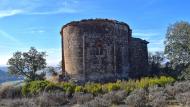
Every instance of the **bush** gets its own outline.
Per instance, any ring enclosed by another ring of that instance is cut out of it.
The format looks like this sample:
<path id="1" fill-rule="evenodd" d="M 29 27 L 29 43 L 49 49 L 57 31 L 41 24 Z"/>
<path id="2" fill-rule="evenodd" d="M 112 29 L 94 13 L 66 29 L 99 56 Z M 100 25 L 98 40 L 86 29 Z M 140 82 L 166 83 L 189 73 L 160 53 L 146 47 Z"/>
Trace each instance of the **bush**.
<path id="1" fill-rule="evenodd" d="M 22 93 L 24 96 L 31 95 L 36 95 L 45 90 L 45 89 L 48 85 L 49 84 L 51 83 L 47 81 L 31 81 L 33 82 L 26 83 L 26 84 L 22 86 Z"/>
<path id="2" fill-rule="evenodd" d="M 185 106 L 190 105 L 190 92 L 186 92 L 184 93 L 180 93 L 175 96 L 176 100 L 182 104 L 184 105 L 182 106 Z"/>
<path id="3" fill-rule="evenodd" d="M 172 85 L 166 85 L 165 90 L 167 94 L 174 98 L 177 94 L 183 93 L 186 92 L 190 90 L 190 81 L 185 81 L 181 82 L 175 82 L 172 87 Z"/>
<path id="4" fill-rule="evenodd" d="M 131 107 L 145 107 L 148 101 L 147 96 L 147 92 L 143 89 L 138 89 L 140 90 L 136 90 L 131 93 L 125 100 L 125 102 L 129 107 L 133 106 Z"/>
<path id="5" fill-rule="evenodd" d="M 68 82 L 63 82 L 58 84 L 60 87 L 61 85 L 61 87 L 65 93 L 69 96 L 76 91 L 75 90 L 76 85 L 74 83 Z"/>
<path id="6" fill-rule="evenodd" d="M 159 96 L 150 102 L 149 105 L 151 105 L 153 107 L 168 107 L 166 106 L 167 104 L 166 96 L 159 95 Z"/>
<path id="7" fill-rule="evenodd" d="M 76 94 L 75 92 L 73 98 L 74 102 L 72 103 L 82 104 L 86 103 L 92 100 L 93 99 L 93 95 L 89 93 L 81 93 L 77 92 Z"/>
<path id="8" fill-rule="evenodd" d="M 136 90 L 134 89 L 139 89 L 146 88 L 156 85 L 163 86 L 167 84 L 173 83 L 175 81 L 172 77 L 168 77 L 162 76 L 160 78 L 156 77 L 152 78 L 146 77 L 139 80 L 132 80 L 124 81 L 120 82 L 120 88 L 125 90 L 126 92 L 130 92 Z"/>
<path id="9" fill-rule="evenodd" d="M 107 93 L 102 96 L 103 99 L 108 101 L 112 103 L 113 104 L 117 104 L 117 105 L 122 103 L 124 98 L 128 95 L 127 94 L 125 91 L 112 91 L 108 93 Z"/>
<path id="10" fill-rule="evenodd" d="M 8 100 L 5 100 L 7 101 L 3 104 L 5 104 L 5 107 L 38 107 L 36 104 L 36 99 L 33 99 L 24 98 L 20 99 Z"/>
<path id="11" fill-rule="evenodd" d="M 106 83 L 108 84 L 104 84 L 102 87 L 104 92 L 110 92 L 115 90 L 119 90 L 120 88 L 120 84 L 118 83 Z"/>
<path id="12" fill-rule="evenodd" d="M 138 81 L 137 79 L 136 84 L 137 87 L 135 88 L 144 88 L 156 85 L 163 86 L 167 84 L 173 83 L 175 81 L 174 78 L 170 77 L 162 76 L 161 77 L 147 78 L 149 77 L 142 78 L 142 79 Z"/>
<path id="13" fill-rule="evenodd" d="M 135 85 L 137 89 L 144 88 L 148 87 L 149 85 L 149 81 L 150 83 L 151 79 L 146 77 L 147 78 L 143 78 L 140 80 L 136 80 L 135 83 L 137 85 Z"/>
<path id="14" fill-rule="evenodd" d="M 102 98 L 100 97 L 102 96 L 97 96 L 99 97 L 96 97 L 92 100 L 88 102 L 83 105 L 79 106 L 82 107 L 110 107 L 111 106 L 111 102 Z"/>
<path id="15" fill-rule="evenodd" d="M 126 81 L 122 81 L 120 87 L 121 85 L 121 89 L 123 89 L 128 93 L 129 93 L 135 90 L 136 88 L 136 84 L 134 80 L 130 80 Z"/>
<path id="16" fill-rule="evenodd" d="M 48 107 L 57 106 L 66 105 L 64 104 L 68 103 L 68 98 L 64 92 L 60 92 L 48 93 L 45 92 L 45 93 L 39 95 L 39 97 L 37 97 L 36 102 L 37 105 L 41 107 Z"/>
<path id="17" fill-rule="evenodd" d="M 51 92 L 60 91 L 64 91 L 62 87 L 61 87 L 57 84 L 53 83 L 49 83 L 45 88 L 44 91 L 47 92 Z"/>
<path id="18" fill-rule="evenodd" d="M 84 92 L 84 88 L 81 86 L 76 86 L 75 88 L 75 92 Z"/>
<path id="19" fill-rule="evenodd" d="M 83 92 L 90 93 L 94 95 L 100 94 L 113 91 L 120 90 L 118 89 L 124 90 L 128 93 L 135 90 L 135 89 L 139 89 L 146 88 L 150 86 L 156 85 L 163 86 L 169 83 L 171 83 L 175 81 L 174 79 L 170 77 L 165 77 L 163 76 L 159 78 L 158 77 L 152 78 L 148 78 L 148 77 L 140 79 L 141 80 L 134 80 L 122 81 L 118 81 L 114 83 L 108 83 L 104 84 L 96 83 L 87 83 L 83 86 L 78 86 L 73 83 L 69 82 L 54 83 L 46 81 L 33 81 L 25 84 L 22 88 L 22 93 L 24 96 L 29 95 L 36 95 L 41 92 L 43 91 L 52 92 L 56 90 L 62 91 L 66 93 L 69 97 L 70 96 L 75 92 Z"/>
<path id="20" fill-rule="evenodd" d="M 174 86 L 168 85 L 166 85 L 164 91 L 165 89 L 165 92 L 169 95 L 171 99 L 175 98 L 176 92 L 177 92 Z"/>
<path id="21" fill-rule="evenodd" d="M 102 93 L 102 88 L 101 84 L 97 83 L 88 83 L 86 84 L 85 84 L 84 88 L 85 92 L 89 93 L 93 93 L 91 94 L 95 95 L 99 93 Z"/>
<path id="22" fill-rule="evenodd" d="M 174 78 L 170 77 L 161 76 L 161 77 L 157 79 L 157 77 L 156 80 L 157 80 L 156 83 L 161 86 L 163 86 L 167 84 L 173 83 L 175 80 Z"/>
<path id="23" fill-rule="evenodd" d="M 158 88 L 155 90 L 149 90 L 149 105 L 151 105 L 153 107 L 165 107 L 167 105 L 167 101 L 169 98 L 168 94 L 164 92 L 165 91 L 161 89 L 163 88 Z"/>
<path id="24" fill-rule="evenodd" d="M 26 83 L 26 84 L 22 86 L 22 93 L 24 96 L 29 95 L 35 95 L 39 94 L 39 93 L 44 91 L 48 92 L 61 91 L 65 92 L 68 95 L 72 94 L 73 92 L 74 94 L 75 88 L 76 86 L 72 83 L 66 82 L 58 83 L 54 83 L 47 81 L 31 81 L 33 82 Z"/>

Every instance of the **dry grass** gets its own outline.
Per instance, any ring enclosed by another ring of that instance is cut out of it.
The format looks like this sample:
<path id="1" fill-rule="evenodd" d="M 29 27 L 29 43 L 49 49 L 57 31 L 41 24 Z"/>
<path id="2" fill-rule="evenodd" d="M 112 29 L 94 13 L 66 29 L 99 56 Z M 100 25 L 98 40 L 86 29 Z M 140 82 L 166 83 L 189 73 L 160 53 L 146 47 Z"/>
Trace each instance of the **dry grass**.
<path id="1" fill-rule="evenodd" d="M 5 84 L 7 85 L 2 85 L 0 88 L 0 97 L 1 99 L 6 98 L 18 98 L 22 97 L 21 90 L 21 86 L 16 86 L 9 84 Z"/>

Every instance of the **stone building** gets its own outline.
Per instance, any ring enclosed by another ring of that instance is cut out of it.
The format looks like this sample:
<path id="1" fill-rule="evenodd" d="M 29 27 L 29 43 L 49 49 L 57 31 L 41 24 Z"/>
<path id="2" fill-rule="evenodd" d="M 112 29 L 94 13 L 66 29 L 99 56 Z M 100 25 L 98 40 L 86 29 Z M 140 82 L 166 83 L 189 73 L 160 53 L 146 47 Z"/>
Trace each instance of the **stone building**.
<path id="1" fill-rule="evenodd" d="M 62 43 L 62 47 L 63 73 L 68 75 L 71 79 L 72 78 L 79 80 L 90 80 L 94 81 L 101 80 L 108 80 L 112 79 L 112 80 L 120 78 L 125 78 L 134 77 L 147 71 L 148 63 L 147 41 L 132 37 L 132 31 L 127 23 L 119 22 L 114 20 L 102 19 L 88 19 L 90 20 L 74 21 L 69 23 L 63 26 L 61 30 Z"/>

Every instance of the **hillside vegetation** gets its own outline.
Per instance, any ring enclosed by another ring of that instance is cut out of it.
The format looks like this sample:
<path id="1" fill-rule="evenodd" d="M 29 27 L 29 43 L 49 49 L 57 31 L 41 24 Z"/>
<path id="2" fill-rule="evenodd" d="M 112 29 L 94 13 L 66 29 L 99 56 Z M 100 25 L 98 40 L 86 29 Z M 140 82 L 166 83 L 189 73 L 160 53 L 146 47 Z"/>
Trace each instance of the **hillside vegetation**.
<path id="1" fill-rule="evenodd" d="M 118 81 L 114 83 L 107 83 L 103 84 L 97 83 L 87 83 L 82 85 L 78 85 L 71 82 L 66 82 L 54 83 L 47 81 L 34 81 L 27 83 L 22 86 L 5 86 L 0 88 L 0 96 L 2 100 L 0 102 L 0 106 L 8 106 L 21 107 L 19 106 L 27 107 L 25 106 L 32 107 L 38 106 L 43 107 L 73 106 L 86 107 L 107 107 L 114 106 L 112 107 L 123 106 L 142 107 L 143 105 L 148 107 L 156 107 L 155 105 L 161 102 L 165 103 L 167 102 L 166 98 L 164 102 L 162 100 L 170 94 L 174 100 L 175 96 L 171 89 L 176 87 L 168 84 L 173 84 L 176 80 L 171 77 L 160 76 L 162 77 L 156 77 L 152 78 L 146 77 L 139 80 Z M 164 97 L 160 99 L 162 101 L 159 101 L 158 97 Z M 169 90 L 165 88 L 170 88 Z M 167 96 L 164 94 L 168 94 Z M 179 83 L 174 83 L 177 84 Z"/>

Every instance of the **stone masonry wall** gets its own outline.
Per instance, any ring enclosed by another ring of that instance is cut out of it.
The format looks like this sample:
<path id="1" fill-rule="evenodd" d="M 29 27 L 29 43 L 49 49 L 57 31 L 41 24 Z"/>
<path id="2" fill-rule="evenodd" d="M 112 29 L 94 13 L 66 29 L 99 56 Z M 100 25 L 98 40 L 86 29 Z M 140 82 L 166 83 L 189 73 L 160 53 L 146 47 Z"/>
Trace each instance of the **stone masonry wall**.
<path id="1" fill-rule="evenodd" d="M 135 39 L 131 37 L 131 30 L 127 24 L 113 20 L 103 19 L 93 19 L 91 20 L 85 20 L 72 22 L 64 25 L 61 31 L 62 39 L 63 52 L 64 64 L 64 71 L 72 78 L 79 80 L 91 80 L 95 81 L 110 80 L 121 78 L 128 78 L 130 71 L 136 72 L 140 70 L 144 70 L 147 69 L 142 67 L 147 65 L 146 63 L 142 64 L 138 62 L 146 62 L 147 54 L 148 56 L 147 49 L 147 43 L 140 39 Z"/>
<path id="2" fill-rule="evenodd" d="M 129 77 L 134 78 L 135 78 L 145 75 L 146 71 L 147 73 L 148 67 L 148 53 L 147 46 L 148 42 L 144 40 L 137 38 L 131 38 L 130 53 L 130 68 Z"/>

